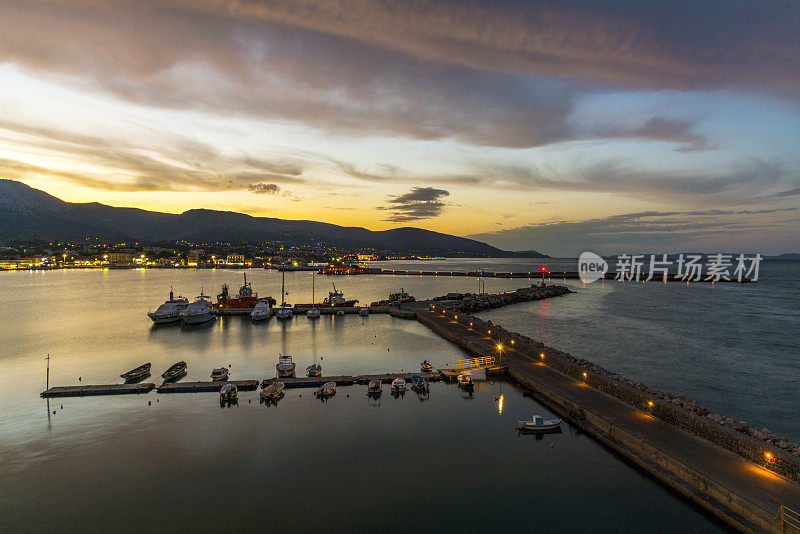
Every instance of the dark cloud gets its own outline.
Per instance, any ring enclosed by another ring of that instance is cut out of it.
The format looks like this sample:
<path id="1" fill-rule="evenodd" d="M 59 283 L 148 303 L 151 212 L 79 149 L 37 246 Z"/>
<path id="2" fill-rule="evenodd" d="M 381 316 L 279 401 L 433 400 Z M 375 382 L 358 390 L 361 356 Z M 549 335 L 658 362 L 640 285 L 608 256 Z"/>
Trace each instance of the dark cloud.
<path id="1" fill-rule="evenodd" d="M 469 236 L 505 249 L 518 250 L 534 249 L 563 257 L 576 256 L 585 250 L 595 250 L 605 254 L 632 252 L 661 253 L 695 251 L 737 251 L 778 253 L 797 248 L 791 237 L 800 231 L 800 219 L 797 215 L 798 207 L 755 210 L 733 210 L 653 211 L 630 213 L 586 220 L 560 220 Z"/>
<path id="2" fill-rule="evenodd" d="M 253 193 L 257 194 L 278 195 L 282 189 L 276 184 L 270 183 L 264 183 L 248 184 L 248 190 Z"/>
<path id="3" fill-rule="evenodd" d="M 123 0 L 111 6 L 92 0 L 70 2 L 29 2 L 0 7 L 0 60 L 45 73 L 69 74 L 137 103 L 173 108 L 190 108 L 262 118 L 287 120 L 367 135 L 397 135 L 420 139 L 454 138 L 470 144 L 521 148 L 592 137 L 571 121 L 576 98 L 614 85 L 678 89 L 769 85 L 778 90 L 799 89 L 797 13 L 774 5 L 740 4 L 735 16 L 723 8 L 713 17 L 697 19 L 698 8 L 677 3 L 651 8 L 635 2 L 622 7 L 560 3 L 514 4 L 490 8 L 474 1 L 414 3 L 399 11 L 386 0 L 350 0 L 314 2 L 288 0 L 266 3 L 245 0 L 143 3 Z M 681 143 L 680 151 L 703 150 L 706 140 L 691 132 L 691 123 L 655 116 L 639 128 L 608 129 L 597 134 L 603 137 L 640 138 Z M 773 38 L 778 28 L 785 28 L 780 41 Z"/>
<path id="4" fill-rule="evenodd" d="M 395 222 L 404 222 L 430 218 L 440 215 L 446 206 L 446 203 L 440 200 L 450 195 L 446 190 L 429 187 L 415 187 L 409 192 L 402 195 L 391 197 L 387 202 L 390 206 L 383 206 L 376 208 L 382 210 L 387 210 L 393 213 L 385 220 Z"/>

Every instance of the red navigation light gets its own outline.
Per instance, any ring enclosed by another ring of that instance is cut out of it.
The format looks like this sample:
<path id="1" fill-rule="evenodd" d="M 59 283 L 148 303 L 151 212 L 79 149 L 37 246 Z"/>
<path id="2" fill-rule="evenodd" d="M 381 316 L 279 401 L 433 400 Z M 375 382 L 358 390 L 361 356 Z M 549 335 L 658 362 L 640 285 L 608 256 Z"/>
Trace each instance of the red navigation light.
<path id="1" fill-rule="evenodd" d="M 545 273 L 547 269 L 546 270 L 546 266 L 542 265 L 540 268 L 540 271 L 543 273 Z"/>

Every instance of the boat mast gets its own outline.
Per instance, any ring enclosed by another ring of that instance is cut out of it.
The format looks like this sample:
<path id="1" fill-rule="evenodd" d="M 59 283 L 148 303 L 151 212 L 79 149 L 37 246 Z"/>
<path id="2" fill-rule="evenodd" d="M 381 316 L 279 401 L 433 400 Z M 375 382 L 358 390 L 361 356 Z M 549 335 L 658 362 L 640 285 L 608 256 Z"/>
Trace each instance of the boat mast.
<path id="1" fill-rule="evenodd" d="M 315 306 L 315 276 L 316 272 L 312 273 L 312 308 L 316 307 Z"/>
<path id="2" fill-rule="evenodd" d="M 285 302 L 285 271 L 282 271 L 282 287 L 281 291 L 282 299 L 281 307 L 284 308 L 286 303 Z"/>

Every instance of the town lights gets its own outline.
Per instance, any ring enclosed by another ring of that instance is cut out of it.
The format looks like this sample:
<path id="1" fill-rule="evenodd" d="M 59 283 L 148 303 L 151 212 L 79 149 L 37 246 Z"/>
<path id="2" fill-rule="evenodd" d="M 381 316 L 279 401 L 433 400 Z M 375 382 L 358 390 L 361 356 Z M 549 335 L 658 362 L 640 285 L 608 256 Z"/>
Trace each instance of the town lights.
<path id="1" fill-rule="evenodd" d="M 652 408 L 654 405 L 653 401 L 648 401 L 648 407 Z"/>
<path id="2" fill-rule="evenodd" d="M 588 376 L 587 372 L 583 372 L 582 375 L 584 380 L 585 380 L 589 377 Z"/>
<path id="3" fill-rule="evenodd" d="M 545 358 L 545 354 L 543 353 L 542 354 L 541 352 L 540 357 L 543 361 Z"/>

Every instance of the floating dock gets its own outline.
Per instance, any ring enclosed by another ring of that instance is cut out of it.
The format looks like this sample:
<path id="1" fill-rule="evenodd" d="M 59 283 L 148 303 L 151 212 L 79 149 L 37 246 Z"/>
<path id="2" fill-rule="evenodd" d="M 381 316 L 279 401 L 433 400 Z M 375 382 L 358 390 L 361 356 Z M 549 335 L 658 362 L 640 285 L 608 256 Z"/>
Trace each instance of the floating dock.
<path id="1" fill-rule="evenodd" d="M 442 379 L 441 375 L 437 373 L 412 373 L 389 373 L 370 375 L 358 375 L 354 376 L 346 375 L 322 377 L 296 377 L 274 378 L 266 379 L 261 383 L 262 387 L 266 387 L 274 382 L 279 381 L 283 382 L 286 389 L 301 388 L 319 387 L 326 383 L 331 381 L 335 382 L 337 386 L 343 386 L 359 384 L 364 386 L 373 380 L 378 380 L 384 383 L 390 383 L 397 378 L 402 378 L 407 381 L 411 380 L 412 375 L 416 375 L 425 378 L 429 381 L 438 381 Z"/>
<path id="2" fill-rule="evenodd" d="M 223 385 L 227 384 L 231 384 L 241 391 L 251 391 L 257 389 L 259 385 L 259 380 L 243 380 L 239 381 L 207 381 L 185 382 L 171 382 L 165 383 L 157 388 L 157 393 L 183 393 L 206 392 L 219 392 Z"/>
<path id="3" fill-rule="evenodd" d="M 155 383 L 138 383 L 136 384 L 118 384 L 96 385 L 85 385 L 52 387 L 41 393 L 40 396 L 45 398 L 106 395 L 139 394 L 148 393 L 155 388 Z"/>

